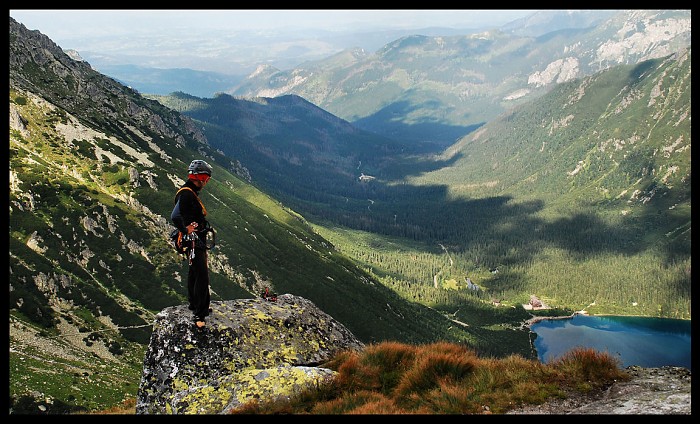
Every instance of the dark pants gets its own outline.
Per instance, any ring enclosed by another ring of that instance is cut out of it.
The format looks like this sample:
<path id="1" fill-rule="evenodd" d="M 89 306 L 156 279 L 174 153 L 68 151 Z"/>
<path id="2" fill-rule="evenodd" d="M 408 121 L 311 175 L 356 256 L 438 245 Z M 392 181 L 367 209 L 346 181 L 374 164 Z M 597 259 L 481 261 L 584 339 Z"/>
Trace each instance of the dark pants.
<path id="1" fill-rule="evenodd" d="M 206 249 L 195 248 L 195 257 L 193 258 L 189 267 L 188 278 L 188 297 L 190 309 L 192 309 L 195 317 L 200 318 L 206 318 L 209 314 L 210 299 L 209 282 L 209 278 L 207 262 L 207 253 Z"/>

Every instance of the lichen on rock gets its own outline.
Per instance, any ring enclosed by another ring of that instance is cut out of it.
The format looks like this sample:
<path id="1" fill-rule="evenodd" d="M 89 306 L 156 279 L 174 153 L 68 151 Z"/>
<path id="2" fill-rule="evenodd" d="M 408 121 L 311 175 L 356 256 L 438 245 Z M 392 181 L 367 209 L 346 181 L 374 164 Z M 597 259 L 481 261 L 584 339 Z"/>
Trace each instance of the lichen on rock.
<path id="1" fill-rule="evenodd" d="M 225 413 L 253 399 L 274 399 L 291 394 L 333 375 L 334 371 L 318 367 L 341 351 L 363 349 L 364 345 L 346 328 L 308 300 L 297 296 L 285 294 L 273 302 L 263 299 L 244 299 L 212 302 L 206 328 L 199 329 L 194 325 L 191 312 L 183 305 L 166 308 L 156 316 L 149 345 L 145 355 L 143 373 L 137 397 L 136 414 L 210 414 Z"/>

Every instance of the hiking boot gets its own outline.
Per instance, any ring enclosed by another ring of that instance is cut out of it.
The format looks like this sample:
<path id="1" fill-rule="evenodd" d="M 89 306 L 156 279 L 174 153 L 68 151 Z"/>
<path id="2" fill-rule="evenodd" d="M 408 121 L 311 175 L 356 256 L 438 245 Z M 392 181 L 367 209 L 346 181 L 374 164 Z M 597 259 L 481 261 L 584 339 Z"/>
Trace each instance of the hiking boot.
<path id="1" fill-rule="evenodd" d="M 196 327 L 202 329 L 200 328 L 204 328 L 206 325 L 206 323 L 205 318 L 199 317 L 194 317 L 193 320 L 195 324 Z"/>

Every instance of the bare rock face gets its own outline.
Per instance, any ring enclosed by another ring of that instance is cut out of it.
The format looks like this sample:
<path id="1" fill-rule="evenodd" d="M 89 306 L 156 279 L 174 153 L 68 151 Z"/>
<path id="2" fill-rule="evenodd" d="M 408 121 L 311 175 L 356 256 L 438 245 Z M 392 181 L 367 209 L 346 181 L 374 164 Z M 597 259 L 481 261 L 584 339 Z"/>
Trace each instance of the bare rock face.
<path id="1" fill-rule="evenodd" d="M 145 355 L 143 373 L 137 397 L 136 414 L 223 414 L 253 399 L 273 399 L 290 395 L 299 390 L 334 375 L 333 370 L 317 367 L 343 350 L 360 350 L 365 347 L 351 332 L 308 300 L 294 295 L 286 294 L 277 297 L 276 302 L 263 299 L 242 299 L 212 303 L 206 327 L 199 329 L 194 324 L 191 311 L 184 305 L 164 309 L 156 317 L 149 345 Z"/>
<path id="2" fill-rule="evenodd" d="M 691 397 L 692 393 L 691 384 L 692 375 L 690 370 L 682 367 L 665 366 L 658 368 L 645 368 L 637 366 L 630 366 L 625 369 L 630 374 L 631 380 L 616 382 L 603 391 L 586 394 L 580 394 L 572 393 L 564 399 L 554 399 L 540 405 L 531 405 L 508 412 L 508 414 L 533 414 L 544 415 L 549 414 L 566 415 L 691 415 Z"/>
<path id="3" fill-rule="evenodd" d="M 599 400 L 571 410 L 568 414 L 619 414 L 630 415 L 634 414 L 677 415 L 691 414 L 691 371 L 681 367 L 644 368 L 636 366 L 626 368 L 633 378 L 628 382 L 618 382 L 612 385 Z"/>

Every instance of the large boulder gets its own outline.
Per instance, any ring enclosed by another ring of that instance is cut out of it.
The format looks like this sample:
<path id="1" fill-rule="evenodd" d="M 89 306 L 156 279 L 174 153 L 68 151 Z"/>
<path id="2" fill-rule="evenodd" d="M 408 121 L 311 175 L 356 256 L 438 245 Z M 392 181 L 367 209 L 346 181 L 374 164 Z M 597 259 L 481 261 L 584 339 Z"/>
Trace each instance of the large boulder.
<path id="1" fill-rule="evenodd" d="M 149 345 L 145 355 L 143 373 L 137 397 L 136 414 L 219 414 L 226 413 L 251 400 L 258 399 L 269 400 L 290 395 L 334 375 L 334 371 L 319 366 L 343 350 L 361 350 L 365 346 L 350 331 L 307 299 L 285 293 L 273 301 L 261 298 L 211 302 L 212 311 L 204 328 L 197 328 L 192 319 L 192 313 L 183 305 L 166 308 L 156 316 Z"/>

